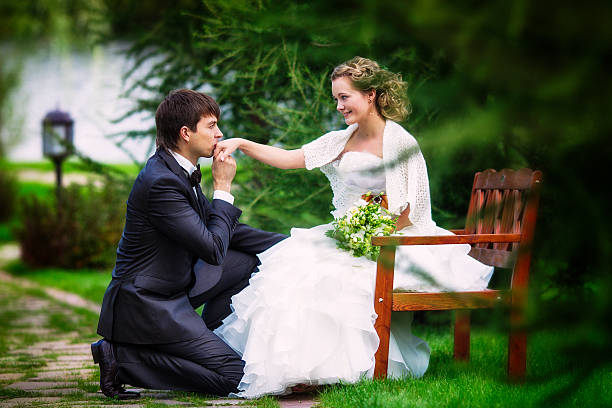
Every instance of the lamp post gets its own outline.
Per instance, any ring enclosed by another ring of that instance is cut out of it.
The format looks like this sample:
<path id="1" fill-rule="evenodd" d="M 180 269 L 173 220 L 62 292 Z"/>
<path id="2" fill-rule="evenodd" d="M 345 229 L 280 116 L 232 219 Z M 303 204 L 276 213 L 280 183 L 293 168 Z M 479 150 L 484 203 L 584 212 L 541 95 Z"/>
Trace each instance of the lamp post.
<path id="1" fill-rule="evenodd" d="M 43 155 L 48 157 L 55 163 L 56 183 L 56 193 L 59 200 L 62 182 L 62 173 L 61 171 L 62 161 L 71 154 L 73 142 L 73 128 L 74 122 L 68 113 L 56 109 L 46 114 L 42 122 Z"/>

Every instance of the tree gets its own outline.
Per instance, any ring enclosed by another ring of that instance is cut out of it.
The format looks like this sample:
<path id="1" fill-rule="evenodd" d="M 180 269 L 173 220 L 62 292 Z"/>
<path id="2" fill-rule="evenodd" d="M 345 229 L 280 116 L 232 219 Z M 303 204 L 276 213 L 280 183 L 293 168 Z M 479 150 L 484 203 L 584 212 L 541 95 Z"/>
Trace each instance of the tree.
<path id="1" fill-rule="evenodd" d="M 466 199 L 474 172 L 481 169 L 526 166 L 544 170 L 545 180 L 534 254 L 539 261 L 533 268 L 541 304 L 539 324 L 566 327 L 569 314 L 578 333 L 592 333 L 594 339 L 611 338 L 609 325 L 601 324 L 611 305 L 607 293 L 612 287 L 609 271 L 610 238 L 609 191 L 596 175 L 606 174 L 611 151 L 608 141 L 612 128 L 609 72 L 612 52 L 612 37 L 606 23 L 612 16 L 610 4 L 599 0 L 578 6 L 566 1 L 461 3 L 419 0 L 408 3 L 387 1 L 317 2 L 239 1 L 206 1 L 203 8 L 182 15 L 175 11 L 141 40 L 131 51 L 139 62 L 152 58 L 159 63 L 136 85 L 150 92 L 151 98 L 137 103 L 133 113 L 152 110 L 170 89 L 181 87 L 204 89 L 218 99 L 223 109 L 222 126 L 227 136 L 238 136 L 294 148 L 341 124 L 330 101 L 328 75 L 335 64 L 357 55 L 367 56 L 405 75 L 413 105 L 413 114 L 404 125 L 417 137 L 428 162 L 435 219 L 445 227 L 456 226 L 467 208 Z M 247 212 L 249 222 L 285 232 L 290 225 L 312 225 L 328 219 L 329 189 L 320 173 L 278 171 L 241 158 L 239 166 L 248 168 L 248 180 L 242 180 L 239 200 L 252 200 Z M 610 357 L 608 341 L 594 343 L 584 337 L 567 336 L 567 349 L 584 347 Z M 595 365 L 610 362 L 594 352 L 574 356 Z M 589 298 L 593 311 L 584 316 L 580 305 Z"/>

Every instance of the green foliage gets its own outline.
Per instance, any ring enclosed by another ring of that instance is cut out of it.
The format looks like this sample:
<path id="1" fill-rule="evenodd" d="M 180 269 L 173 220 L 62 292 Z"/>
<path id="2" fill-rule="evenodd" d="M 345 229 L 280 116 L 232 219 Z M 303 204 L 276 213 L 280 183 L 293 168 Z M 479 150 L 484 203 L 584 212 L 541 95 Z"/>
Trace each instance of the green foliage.
<path id="1" fill-rule="evenodd" d="M 114 253 L 122 231 L 124 221 L 126 192 L 122 189 L 120 184 L 107 183 L 101 189 L 91 185 L 84 187 L 74 185 L 62 190 L 60 200 L 45 200 L 32 196 L 22 199 L 20 207 L 22 211 L 22 224 L 15 233 L 22 249 L 22 260 L 32 267 L 53 266 L 65 268 L 102 268 L 112 266 L 115 258 Z"/>
<path id="2" fill-rule="evenodd" d="M 438 57 L 428 57 L 425 65 L 419 44 L 409 44 L 395 35 L 396 44 L 402 43 L 402 48 L 390 53 L 392 48 L 378 37 L 376 21 L 360 17 L 379 7 L 367 2 L 351 3 L 351 7 L 333 7 L 322 1 L 300 4 L 290 1 L 206 1 L 203 8 L 187 9 L 182 16 L 179 9 L 170 10 L 153 31 L 143 35 L 129 52 L 136 59 L 135 70 L 146 60 L 154 60 L 153 68 L 139 78 L 134 73 L 135 89 L 146 90 L 151 98 L 137 100 L 126 116 L 144 112 L 153 113 L 162 98 L 172 89 L 186 87 L 206 90 L 216 98 L 222 107 L 221 127 L 227 137 L 239 136 L 260 142 L 284 146 L 290 149 L 297 148 L 326 132 L 343 126 L 340 116 L 335 113 L 328 76 L 335 65 L 360 53 L 378 58 L 380 62 L 404 73 L 404 79 L 416 88 L 438 69 Z M 243 219 L 255 226 L 286 232 L 293 226 L 310 226 L 330 220 L 331 193 L 326 178 L 319 172 L 281 171 L 241 157 L 239 166 L 249 168 L 253 177 L 240 185 L 239 201 L 249 203 Z M 427 120 L 428 111 L 417 111 L 411 120 L 415 125 Z M 133 137 L 143 137 L 147 134 L 139 133 Z M 154 132 L 152 128 L 148 135 L 153 138 Z"/>
<path id="3" fill-rule="evenodd" d="M 47 200 L 52 199 L 54 192 L 53 186 L 48 185 L 35 182 L 15 182 L 15 195 L 14 195 L 6 200 L 13 200 L 13 205 L 16 207 L 23 197 L 32 195 L 37 197 L 42 200 Z M 5 242 L 14 241 L 15 239 L 13 232 L 21 225 L 20 211 L 12 211 L 12 216 L 8 219 L 0 224 L 0 242 Z"/>
<path id="4" fill-rule="evenodd" d="M 0 3 L 0 40 L 6 41 L 31 42 L 45 40 L 54 43 L 70 44 L 92 42 L 95 37 L 106 31 L 105 22 L 100 18 L 104 9 L 104 0 L 54 0 L 41 2 L 36 0 L 24 0 L 19 2 L 4 1 Z"/>
<path id="5" fill-rule="evenodd" d="M 9 124 L 9 120 L 13 114 L 14 109 L 10 103 L 10 98 L 19 84 L 20 78 L 20 70 L 21 68 L 17 62 L 10 66 L 4 62 L 0 62 L 0 159 L 3 159 L 6 155 L 8 149 L 16 137 L 11 132 Z"/>

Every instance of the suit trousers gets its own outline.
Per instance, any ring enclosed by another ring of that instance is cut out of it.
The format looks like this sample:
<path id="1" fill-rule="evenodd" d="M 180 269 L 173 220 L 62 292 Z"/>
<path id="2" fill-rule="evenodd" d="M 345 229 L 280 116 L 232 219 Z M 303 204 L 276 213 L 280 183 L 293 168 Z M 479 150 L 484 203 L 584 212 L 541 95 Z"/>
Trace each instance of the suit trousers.
<path id="1" fill-rule="evenodd" d="M 222 320 L 231 313 L 231 297 L 246 287 L 251 275 L 259 262 L 257 257 L 237 251 L 231 251 L 221 266 L 201 265 L 203 261 L 199 260 L 200 265 L 199 270 L 205 272 L 215 268 L 222 268 L 221 278 L 213 287 L 202 293 L 190 296 L 189 300 L 194 308 L 206 304 L 202 316 L 207 328 L 203 335 L 195 339 L 168 344 L 151 344 L 145 345 L 116 343 L 116 354 L 119 367 L 119 379 L 121 383 L 152 389 L 166 389 L 195 392 L 225 396 L 231 392 L 235 392 L 243 374 L 244 363 L 238 355 L 211 331 L 221 325 Z"/>
<path id="2" fill-rule="evenodd" d="M 116 343 L 116 353 L 119 370 L 118 375 L 119 382 L 149 389 L 177 390 L 224 396 L 237 391 L 237 387 L 243 375 L 244 362 L 233 350 L 213 333 L 208 330 L 200 337 L 195 339 L 169 344 L 136 345 Z"/>

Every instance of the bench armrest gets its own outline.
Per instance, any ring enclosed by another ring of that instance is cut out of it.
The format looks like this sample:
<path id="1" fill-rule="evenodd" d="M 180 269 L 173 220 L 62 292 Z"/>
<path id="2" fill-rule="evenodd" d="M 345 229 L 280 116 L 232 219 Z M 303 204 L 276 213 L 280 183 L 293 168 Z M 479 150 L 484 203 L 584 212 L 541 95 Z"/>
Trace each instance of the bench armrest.
<path id="1" fill-rule="evenodd" d="M 373 237 L 372 244 L 376 246 L 420 245 L 460 244 L 493 243 L 504 243 L 519 242 L 521 239 L 521 234 L 515 233 L 510 233 L 506 234 L 470 234 L 460 235 L 438 236 L 395 236 Z"/>

